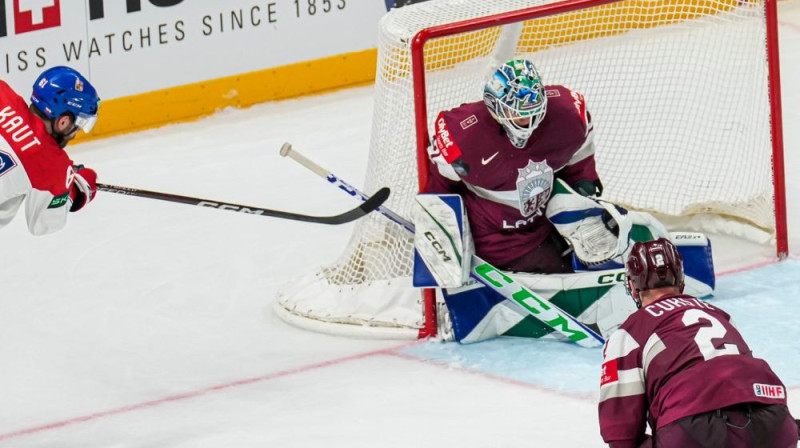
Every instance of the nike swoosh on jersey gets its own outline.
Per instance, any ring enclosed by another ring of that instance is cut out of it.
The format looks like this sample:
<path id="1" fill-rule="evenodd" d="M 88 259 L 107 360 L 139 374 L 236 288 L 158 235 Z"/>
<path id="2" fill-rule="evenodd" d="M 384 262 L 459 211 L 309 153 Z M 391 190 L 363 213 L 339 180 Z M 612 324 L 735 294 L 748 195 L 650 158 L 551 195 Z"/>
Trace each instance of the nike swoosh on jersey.
<path id="1" fill-rule="evenodd" d="M 487 159 L 488 158 L 483 158 L 481 159 L 482 165 L 486 165 L 492 161 L 499 153 L 499 151 L 495 153 Z"/>

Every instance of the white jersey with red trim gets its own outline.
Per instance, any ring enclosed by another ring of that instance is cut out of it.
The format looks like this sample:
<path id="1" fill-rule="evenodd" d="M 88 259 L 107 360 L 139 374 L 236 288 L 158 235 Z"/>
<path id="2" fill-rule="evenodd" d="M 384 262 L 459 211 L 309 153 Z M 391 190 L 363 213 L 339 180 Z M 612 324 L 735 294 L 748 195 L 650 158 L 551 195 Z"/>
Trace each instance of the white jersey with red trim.
<path id="1" fill-rule="evenodd" d="M 47 132 L 43 122 L 28 109 L 27 103 L 4 82 L 0 79 L 0 227 L 6 226 L 16 215 L 21 206 L 25 201 L 25 213 L 29 231 L 36 236 L 51 233 L 64 227 L 71 202 L 69 195 L 74 178 L 73 162 L 64 151 Z"/>

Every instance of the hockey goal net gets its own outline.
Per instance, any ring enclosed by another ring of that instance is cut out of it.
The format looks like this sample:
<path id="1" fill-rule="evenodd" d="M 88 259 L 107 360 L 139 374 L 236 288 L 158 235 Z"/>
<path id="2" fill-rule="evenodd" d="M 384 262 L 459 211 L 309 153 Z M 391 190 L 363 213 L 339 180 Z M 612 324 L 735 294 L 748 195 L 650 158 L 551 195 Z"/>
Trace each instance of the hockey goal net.
<path id="1" fill-rule="evenodd" d="M 531 58 L 546 83 L 561 84 L 583 93 L 595 124 L 598 170 L 605 186 L 604 199 L 666 218 L 691 219 L 699 215 L 720 217 L 767 233 L 781 256 L 787 252 L 781 136 L 775 0 L 586 0 L 559 2 L 536 0 L 433 0 L 389 11 L 380 22 L 373 125 L 367 175 L 362 191 L 371 192 L 387 185 L 393 190 L 388 205 L 395 213 L 408 217 L 413 198 L 427 179 L 425 150 L 437 111 L 482 99 L 483 83 L 498 64 L 517 55 Z M 275 308 L 283 318 L 298 325 L 334 333 L 386 337 L 425 337 L 436 333 L 433 294 L 422 294 L 410 286 L 414 247 L 408 232 L 375 212 L 358 223 L 347 248 L 337 262 L 292 283 L 293 287 L 280 292 Z"/>

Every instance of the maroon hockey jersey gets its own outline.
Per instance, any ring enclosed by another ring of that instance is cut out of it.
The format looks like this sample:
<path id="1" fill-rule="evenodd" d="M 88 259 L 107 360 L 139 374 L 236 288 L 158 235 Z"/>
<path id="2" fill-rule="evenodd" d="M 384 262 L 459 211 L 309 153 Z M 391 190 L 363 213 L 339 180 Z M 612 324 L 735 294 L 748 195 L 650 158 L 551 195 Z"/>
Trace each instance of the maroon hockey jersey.
<path id="1" fill-rule="evenodd" d="M 544 215 L 555 177 L 561 178 L 571 185 L 581 180 L 592 182 L 599 181 L 595 167 L 592 125 L 582 95 L 561 86 L 547 86 L 546 91 L 548 102 L 546 115 L 523 148 L 514 148 L 501 125 L 494 120 L 483 102 L 465 104 L 453 110 L 441 112 L 435 122 L 435 134 L 430 148 L 431 168 L 426 193 L 457 193 L 463 196 L 477 254 L 501 269 L 516 270 L 513 262 L 542 244 L 554 228 Z"/>
<path id="2" fill-rule="evenodd" d="M 733 325 L 728 314 L 708 303 L 686 295 L 664 297 L 632 314 L 615 333 L 610 336 L 604 349 L 604 362 L 602 367 L 599 412 L 600 429 L 603 439 L 614 447 L 633 447 L 644 435 L 647 421 L 654 430 L 681 418 L 742 403 L 786 404 L 786 389 L 765 361 L 754 357 L 741 335 Z"/>
<path id="3" fill-rule="evenodd" d="M 72 161 L 65 152 L 46 131 L 44 123 L 29 110 L 25 100 L 13 91 L 8 84 L 0 80 L 0 228 L 12 221 L 24 201 L 26 218 L 30 232 L 37 235 L 46 234 L 60 229 L 65 225 L 70 204 L 69 193 L 75 176 Z"/>

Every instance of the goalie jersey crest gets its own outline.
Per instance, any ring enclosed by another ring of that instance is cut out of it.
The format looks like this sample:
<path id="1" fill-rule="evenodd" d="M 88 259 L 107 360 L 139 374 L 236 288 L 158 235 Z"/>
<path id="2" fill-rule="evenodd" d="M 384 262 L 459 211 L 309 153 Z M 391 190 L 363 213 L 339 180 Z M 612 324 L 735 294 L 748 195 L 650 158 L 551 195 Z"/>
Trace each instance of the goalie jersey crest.
<path id="1" fill-rule="evenodd" d="M 519 208 L 521 213 L 524 217 L 528 217 L 532 215 L 540 215 L 551 194 L 553 184 L 554 174 L 552 168 L 548 165 L 546 160 L 539 162 L 535 162 L 531 159 L 526 167 L 518 170 L 519 174 L 516 183 L 519 196 Z"/>

